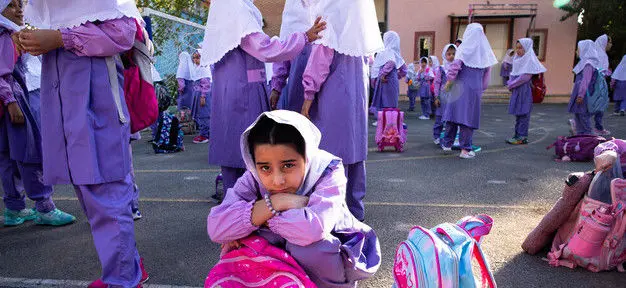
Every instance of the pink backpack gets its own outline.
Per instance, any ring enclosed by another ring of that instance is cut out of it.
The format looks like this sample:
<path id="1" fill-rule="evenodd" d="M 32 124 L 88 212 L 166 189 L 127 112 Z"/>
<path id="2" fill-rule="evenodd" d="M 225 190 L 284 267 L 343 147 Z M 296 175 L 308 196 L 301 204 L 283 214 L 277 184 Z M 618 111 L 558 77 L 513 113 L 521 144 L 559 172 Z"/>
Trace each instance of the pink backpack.
<path id="1" fill-rule="evenodd" d="M 277 288 L 281 287 L 290 288 L 314 288 L 318 287 L 309 279 L 305 272 L 291 256 L 287 252 L 272 245 L 268 241 L 261 237 L 257 236 L 250 236 L 241 240 L 242 248 L 231 251 L 222 256 L 219 262 L 210 271 L 205 281 L 205 287 L 218 288 L 263 287 L 268 287 Z"/>
<path id="2" fill-rule="evenodd" d="M 610 191 L 612 204 L 608 204 L 593 199 L 586 194 L 570 217 L 569 221 L 558 230 L 553 242 L 551 251 L 547 259 L 552 266 L 565 266 L 571 268 L 579 266 L 594 272 L 611 270 L 617 267 L 618 271 L 625 272 L 624 265 L 626 261 L 626 244 L 624 232 L 626 231 L 626 217 L 624 211 L 626 203 L 626 179 L 612 179 Z M 592 187 L 601 174 L 597 174 L 591 184 Z"/>
<path id="3" fill-rule="evenodd" d="M 404 150 L 404 146 L 406 142 L 406 136 L 407 132 L 404 126 L 404 113 L 396 108 L 384 108 L 383 111 L 378 111 L 377 129 L 375 138 L 379 151 L 383 151 L 385 147 L 390 146 L 394 147 L 396 151 L 401 152 Z"/>

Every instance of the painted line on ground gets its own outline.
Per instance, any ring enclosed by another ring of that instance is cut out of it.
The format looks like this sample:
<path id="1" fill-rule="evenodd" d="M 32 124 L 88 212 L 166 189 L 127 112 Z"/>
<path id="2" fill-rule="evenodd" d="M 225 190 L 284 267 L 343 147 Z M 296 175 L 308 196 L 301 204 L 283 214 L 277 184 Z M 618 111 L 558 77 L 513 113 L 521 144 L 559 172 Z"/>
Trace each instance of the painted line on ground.
<path id="1" fill-rule="evenodd" d="M 549 206 L 511 205 L 489 204 L 480 204 L 468 203 L 462 204 L 426 203 L 416 203 L 394 202 L 364 202 L 365 205 L 370 206 L 382 206 L 405 207 L 415 207 L 438 208 L 473 208 L 496 209 L 507 209 L 528 210 L 549 209 Z M 148 202 L 157 203 L 215 203 L 214 201 L 207 199 L 181 198 L 147 198 L 141 197 L 140 202 L 144 203 Z M 74 197 L 54 197 L 53 201 L 78 201 L 78 198 Z"/>
<path id="2" fill-rule="evenodd" d="M 54 287 L 71 288 L 78 287 L 82 288 L 86 287 L 91 283 L 86 281 L 70 280 L 46 279 L 13 278 L 4 277 L 0 277 L 0 287 L 18 287 L 22 288 L 49 287 Z M 147 284 L 143 284 L 143 288 L 200 288 L 202 287 L 184 286 L 169 285 L 157 284 Z"/>

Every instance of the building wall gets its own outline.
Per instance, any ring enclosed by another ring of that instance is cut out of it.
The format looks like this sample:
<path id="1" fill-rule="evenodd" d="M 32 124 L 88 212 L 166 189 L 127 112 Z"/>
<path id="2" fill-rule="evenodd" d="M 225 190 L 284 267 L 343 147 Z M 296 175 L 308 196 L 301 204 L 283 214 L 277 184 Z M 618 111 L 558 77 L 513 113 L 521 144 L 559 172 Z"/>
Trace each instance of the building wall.
<path id="1" fill-rule="evenodd" d="M 407 61 L 412 61 L 414 56 L 414 36 L 416 31 L 435 31 L 435 53 L 439 58 L 444 45 L 449 42 L 450 34 L 450 14 L 463 15 L 468 15 L 468 4 L 486 2 L 475 0 L 445 0 L 445 5 L 442 5 L 443 0 L 389 0 L 388 23 L 390 29 L 399 33 L 402 40 L 402 54 Z M 548 71 L 545 75 L 549 94 L 554 95 L 561 95 L 570 94 L 572 87 L 573 75 L 571 71 L 574 59 L 577 31 L 577 24 L 574 16 L 563 23 L 559 21 L 563 13 L 552 5 L 552 0 L 498 0 L 491 3 L 534 3 L 539 4 L 535 29 L 548 29 L 548 33 L 545 65 Z M 525 37 L 530 19 L 515 19 L 513 40 Z M 504 55 L 496 55 L 499 59 Z"/>
<path id="2" fill-rule="evenodd" d="M 264 29 L 265 33 L 271 36 L 279 36 L 280 30 L 282 15 L 285 3 L 285 0 L 256 0 L 255 4 L 261 12 L 265 21 L 266 26 Z"/>

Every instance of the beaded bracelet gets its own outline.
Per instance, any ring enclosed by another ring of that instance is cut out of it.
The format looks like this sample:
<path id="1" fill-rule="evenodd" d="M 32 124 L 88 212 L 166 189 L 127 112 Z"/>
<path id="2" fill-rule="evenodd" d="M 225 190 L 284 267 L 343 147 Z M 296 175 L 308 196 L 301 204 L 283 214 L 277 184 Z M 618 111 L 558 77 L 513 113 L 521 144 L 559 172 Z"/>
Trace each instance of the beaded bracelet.
<path id="1" fill-rule="evenodd" d="M 264 198 L 266 205 L 274 217 L 275 216 L 279 216 L 280 214 L 280 212 L 276 211 L 272 205 L 270 198 L 270 197 L 269 193 L 264 195 Z"/>

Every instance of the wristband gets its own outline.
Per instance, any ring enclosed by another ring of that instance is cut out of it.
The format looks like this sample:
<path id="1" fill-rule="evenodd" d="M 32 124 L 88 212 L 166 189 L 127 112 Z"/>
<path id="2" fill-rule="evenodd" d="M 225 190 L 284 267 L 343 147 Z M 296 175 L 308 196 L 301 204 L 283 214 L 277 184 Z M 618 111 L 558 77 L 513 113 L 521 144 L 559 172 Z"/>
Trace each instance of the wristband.
<path id="1" fill-rule="evenodd" d="M 269 209 L 273 216 L 279 216 L 280 214 L 280 212 L 277 212 L 272 205 L 269 194 L 265 194 L 264 197 L 265 202 L 268 209 Z"/>

